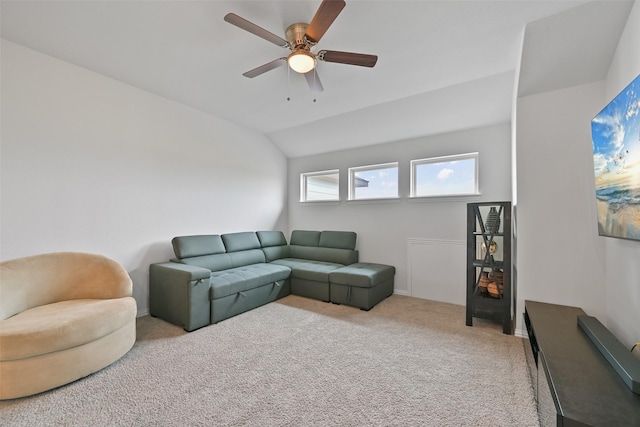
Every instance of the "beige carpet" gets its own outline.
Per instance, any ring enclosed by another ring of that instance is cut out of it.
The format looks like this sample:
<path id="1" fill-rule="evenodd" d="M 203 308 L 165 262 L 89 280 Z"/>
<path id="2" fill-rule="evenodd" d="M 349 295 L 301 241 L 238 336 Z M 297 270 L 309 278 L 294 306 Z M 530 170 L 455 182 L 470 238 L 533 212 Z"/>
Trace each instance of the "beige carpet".
<path id="1" fill-rule="evenodd" d="M 102 371 L 63 387 L 31 397 L 0 402 L 0 424 L 12 426 L 183 426 L 187 425 L 236 426 L 539 426 L 524 356 L 522 339 L 502 334 L 499 324 L 477 321 L 474 327 L 464 326 L 464 307 L 394 295 L 368 312 L 293 296 L 190 333 L 156 318 L 145 317 L 138 319 L 138 342 L 125 357 Z"/>

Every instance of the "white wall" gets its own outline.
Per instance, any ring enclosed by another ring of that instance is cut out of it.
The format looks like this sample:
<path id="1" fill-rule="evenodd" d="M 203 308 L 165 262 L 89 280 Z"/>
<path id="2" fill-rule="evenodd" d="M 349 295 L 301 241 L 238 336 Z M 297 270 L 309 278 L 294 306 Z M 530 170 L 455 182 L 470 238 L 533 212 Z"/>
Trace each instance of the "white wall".
<path id="1" fill-rule="evenodd" d="M 517 108 L 517 122 L 518 264 L 518 298 L 517 329 L 523 331 L 522 314 L 525 299 L 581 307 L 589 314 L 603 319 L 605 312 L 605 277 L 604 242 L 597 235 L 596 211 L 590 121 L 602 107 L 604 85 L 600 82 L 519 98 Z"/>
<path id="2" fill-rule="evenodd" d="M 589 314 L 598 317 L 624 344 L 630 346 L 640 338 L 640 242 L 602 237 L 598 236 L 595 197 L 590 121 L 607 103 L 640 73 L 640 3 L 635 1 L 605 81 L 519 98 L 517 105 L 517 142 L 518 248 L 518 329 L 523 330 L 522 319 L 523 300 L 528 299 L 581 307 Z"/>
<path id="3" fill-rule="evenodd" d="M 640 340 L 640 242 L 607 238 L 600 238 L 605 241 L 606 253 L 606 274 L 605 281 L 606 303 L 606 316 L 603 321 L 607 326 L 621 341 L 629 346 Z M 601 102 L 601 108 L 614 97 L 640 73 L 640 2 L 636 1 L 623 32 L 605 82 L 605 95 Z"/>
<path id="4" fill-rule="evenodd" d="M 139 314 L 148 310 L 148 268 L 150 263 L 168 260 L 173 255 L 170 240 L 177 235 L 286 228 L 286 158 L 265 137 L 223 120 L 6 41 L 2 41 L 1 216 L 0 261 L 51 251 L 83 251 L 103 254 L 120 262 L 132 276 Z"/>
<path id="5" fill-rule="evenodd" d="M 336 230 L 351 230 L 357 232 L 361 261 L 388 264 L 396 266 L 395 289 L 397 293 L 408 294 L 408 266 L 409 262 L 408 239 L 422 239 L 466 242 L 466 202 L 511 200 L 511 176 L 510 124 L 502 124 L 493 126 L 372 146 L 360 149 L 347 150 L 314 156 L 289 159 L 289 229 Z M 409 160 L 479 151 L 480 197 L 409 200 Z M 399 161 L 399 185 L 400 199 L 393 201 L 347 201 L 348 167 L 386 163 Z M 341 203 L 299 203 L 300 173 L 339 168 Z M 450 302 L 465 304 L 465 257 L 460 261 L 423 259 L 420 267 L 446 274 L 461 274 L 461 281 L 451 293 L 457 295 Z M 433 286 L 434 295 L 448 291 L 436 288 L 440 285 L 425 277 L 428 286 Z M 442 300 L 447 298 L 431 298 Z"/>

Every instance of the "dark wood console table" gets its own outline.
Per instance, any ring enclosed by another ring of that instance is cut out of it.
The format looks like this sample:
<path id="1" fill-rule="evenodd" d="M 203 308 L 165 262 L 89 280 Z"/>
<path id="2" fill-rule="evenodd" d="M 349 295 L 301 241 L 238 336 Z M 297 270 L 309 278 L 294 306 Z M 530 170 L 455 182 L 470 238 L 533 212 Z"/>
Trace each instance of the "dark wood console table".
<path id="1" fill-rule="evenodd" d="M 541 426 L 640 426 L 640 395 L 633 393 L 578 325 L 577 316 L 586 314 L 580 308 L 529 301 L 525 301 L 525 322 L 529 336 L 529 342 L 525 341 L 525 348 L 536 399 Z"/>

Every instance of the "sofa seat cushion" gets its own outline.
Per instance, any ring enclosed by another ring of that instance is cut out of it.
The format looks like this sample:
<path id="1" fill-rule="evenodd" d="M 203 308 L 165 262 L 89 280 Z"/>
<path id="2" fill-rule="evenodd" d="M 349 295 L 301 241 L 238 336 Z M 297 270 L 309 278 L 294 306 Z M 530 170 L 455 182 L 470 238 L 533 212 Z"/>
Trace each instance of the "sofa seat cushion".
<path id="1" fill-rule="evenodd" d="M 271 283 L 287 279 L 290 275 L 291 269 L 285 266 L 268 263 L 258 263 L 229 269 L 221 271 L 212 272 L 210 280 L 211 286 L 211 299 L 216 299 L 248 290 Z"/>
<path id="2" fill-rule="evenodd" d="M 393 279 L 395 272 L 395 267 L 388 265 L 369 263 L 358 263 L 343 267 L 330 273 L 330 279 L 331 283 L 336 284 L 367 288 L 374 287 L 386 280 Z"/>
<path id="3" fill-rule="evenodd" d="M 69 300 L 35 307 L 24 311 L 0 322 L 0 361 L 18 360 L 63 350 L 83 345 L 106 336 L 130 323 L 137 310 L 135 301 L 131 296 L 113 299 L 83 299 Z"/>
<path id="4" fill-rule="evenodd" d="M 344 266 L 345 265 L 334 263 L 321 261 L 292 258 L 285 258 L 273 261 L 272 264 L 277 264 L 286 266 L 291 268 L 291 277 L 296 278 L 321 282 L 329 283 L 329 273 Z"/>

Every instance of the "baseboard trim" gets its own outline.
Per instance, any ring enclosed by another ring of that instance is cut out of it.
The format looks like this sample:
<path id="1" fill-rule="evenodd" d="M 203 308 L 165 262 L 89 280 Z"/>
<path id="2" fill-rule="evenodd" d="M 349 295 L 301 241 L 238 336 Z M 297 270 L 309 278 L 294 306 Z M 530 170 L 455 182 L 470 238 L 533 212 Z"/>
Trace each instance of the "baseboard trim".
<path id="1" fill-rule="evenodd" d="M 519 329 L 515 329 L 514 334 L 517 337 L 528 339 L 528 333 L 525 331 L 527 330 Z"/>
<path id="2" fill-rule="evenodd" d="M 394 294 L 405 296 L 410 296 L 408 291 L 402 290 L 394 290 Z"/>
<path id="3" fill-rule="evenodd" d="M 145 309 L 141 309 L 137 311 L 137 316 L 135 317 L 141 317 L 149 315 L 149 309 L 147 308 Z"/>

